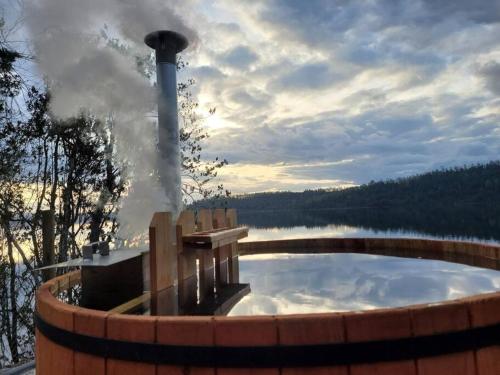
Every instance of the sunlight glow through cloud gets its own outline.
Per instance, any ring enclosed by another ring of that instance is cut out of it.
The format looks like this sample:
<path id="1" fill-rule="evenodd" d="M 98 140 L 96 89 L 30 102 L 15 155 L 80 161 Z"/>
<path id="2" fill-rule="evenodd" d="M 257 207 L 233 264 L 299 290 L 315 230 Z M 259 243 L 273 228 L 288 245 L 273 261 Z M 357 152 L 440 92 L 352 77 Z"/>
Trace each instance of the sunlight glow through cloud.
<path id="1" fill-rule="evenodd" d="M 259 164 L 229 164 L 220 174 L 223 182 L 232 187 L 232 192 L 237 194 L 246 192 L 273 191 L 293 190 L 294 191 L 316 188 L 347 187 L 356 186 L 352 181 L 346 181 L 324 178 L 311 178 L 296 171 L 300 169 L 314 168 L 318 166 L 333 166 L 340 163 L 334 162 L 326 163 L 288 164 L 281 163 L 267 165 Z"/>
<path id="2" fill-rule="evenodd" d="M 309 2 L 273 0 L 264 2 L 220 0 L 216 1 L 198 1 L 196 28 L 201 39 L 197 49 L 187 53 L 191 72 L 198 82 L 197 93 L 203 110 L 216 106 L 217 114 L 206 122 L 212 136 L 205 146 L 209 156 L 221 155 L 233 163 L 222 175 L 227 187 L 236 192 L 284 190 L 301 190 L 314 187 L 336 187 L 367 182 L 373 179 L 395 178 L 443 167 L 489 161 L 497 158 L 500 151 L 500 105 L 496 81 L 500 81 L 500 47 L 497 36 L 500 31 L 500 5 L 495 0 L 434 2 L 426 0 L 368 1 L 353 2 L 314 0 Z M 354 160 L 347 164 L 334 164 L 339 160 Z M 293 168 L 300 163 L 304 168 Z"/>

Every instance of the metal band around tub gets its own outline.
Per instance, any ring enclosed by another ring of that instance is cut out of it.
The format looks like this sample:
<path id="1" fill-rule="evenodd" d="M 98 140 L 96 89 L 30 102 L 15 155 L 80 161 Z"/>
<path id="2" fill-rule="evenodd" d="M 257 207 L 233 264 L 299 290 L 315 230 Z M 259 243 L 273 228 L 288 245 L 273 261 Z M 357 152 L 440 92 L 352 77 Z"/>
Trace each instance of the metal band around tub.
<path id="1" fill-rule="evenodd" d="M 185 346 L 150 343 L 128 342 L 79 334 L 59 328 L 43 320 L 38 313 L 34 313 L 36 328 L 51 341 L 59 345 L 76 351 L 101 357 L 156 364 L 185 365 L 204 367 L 261 368 L 326 366 L 370 363 L 406 360 L 468 351 L 500 344 L 500 324 L 432 335 L 379 341 L 307 345 L 279 346 L 242 346 L 238 347 L 218 346 Z"/>

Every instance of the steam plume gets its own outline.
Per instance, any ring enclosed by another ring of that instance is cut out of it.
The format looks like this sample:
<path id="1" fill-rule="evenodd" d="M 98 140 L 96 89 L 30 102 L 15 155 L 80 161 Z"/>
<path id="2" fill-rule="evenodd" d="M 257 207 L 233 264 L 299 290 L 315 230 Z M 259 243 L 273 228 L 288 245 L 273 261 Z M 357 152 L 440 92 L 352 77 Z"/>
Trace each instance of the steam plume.
<path id="1" fill-rule="evenodd" d="M 165 187 L 160 186 L 150 173 L 157 163 L 156 142 L 156 131 L 152 122 L 146 116 L 155 106 L 155 94 L 150 84 L 136 70 L 132 59 L 104 45 L 97 36 L 104 24 L 134 51 L 149 52 L 142 39 L 149 32 L 159 29 L 173 29 L 186 35 L 191 42 L 197 42 L 196 34 L 173 9 L 173 5 L 181 11 L 190 5 L 190 1 L 157 0 L 38 0 L 30 3 L 27 7 L 27 23 L 33 39 L 39 68 L 51 84 L 52 103 L 51 110 L 55 116 L 63 118 L 77 115 L 82 108 L 88 108 L 99 117 L 108 117 L 111 113 L 114 118 L 114 130 L 118 154 L 132 163 L 132 179 L 131 190 L 123 203 L 119 218 L 122 225 L 121 237 L 129 238 L 146 230 L 153 211 L 170 210 L 171 204 L 166 198 Z"/>

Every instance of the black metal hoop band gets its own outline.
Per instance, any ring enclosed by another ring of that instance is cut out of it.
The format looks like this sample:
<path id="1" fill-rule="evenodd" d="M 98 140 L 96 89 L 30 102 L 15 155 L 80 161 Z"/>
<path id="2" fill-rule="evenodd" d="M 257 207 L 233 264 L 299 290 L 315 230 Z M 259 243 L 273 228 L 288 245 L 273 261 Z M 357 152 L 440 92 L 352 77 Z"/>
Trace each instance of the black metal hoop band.
<path id="1" fill-rule="evenodd" d="M 243 346 L 239 347 L 217 346 L 184 346 L 122 341 L 79 334 L 59 328 L 43 320 L 38 313 L 35 313 L 35 323 L 38 330 L 52 342 L 76 351 L 106 358 L 157 364 L 184 365 L 202 367 L 261 368 L 308 367 L 374 363 L 379 362 L 409 360 L 417 358 L 429 357 L 468 351 L 500 344 L 500 324 L 432 335 L 379 341 L 309 345 L 277 346 Z"/>

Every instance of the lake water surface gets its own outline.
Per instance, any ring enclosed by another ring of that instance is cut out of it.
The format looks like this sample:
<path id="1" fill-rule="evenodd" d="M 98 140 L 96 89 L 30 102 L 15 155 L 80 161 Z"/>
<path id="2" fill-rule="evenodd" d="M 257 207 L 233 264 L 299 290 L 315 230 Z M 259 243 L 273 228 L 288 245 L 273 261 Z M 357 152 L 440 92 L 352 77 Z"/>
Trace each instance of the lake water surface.
<path id="1" fill-rule="evenodd" d="M 250 232 L 247 241 L 321 237 L 409 237 L 477 241 L 491 243 L 500 243 L 500 208 L 493 205 L 489 207 L 464 206 L 445 209 L 425 210 L 412 207 L 365 209 L 309 210 L 304 211 L 294 210 L 264 211 L 238 211 L 239 223 L 250 227 Z"/>

